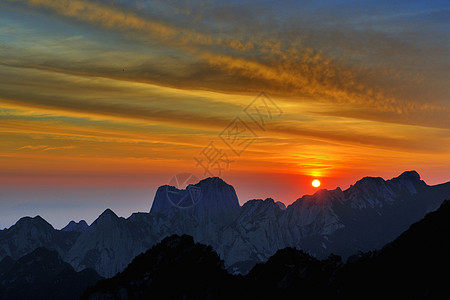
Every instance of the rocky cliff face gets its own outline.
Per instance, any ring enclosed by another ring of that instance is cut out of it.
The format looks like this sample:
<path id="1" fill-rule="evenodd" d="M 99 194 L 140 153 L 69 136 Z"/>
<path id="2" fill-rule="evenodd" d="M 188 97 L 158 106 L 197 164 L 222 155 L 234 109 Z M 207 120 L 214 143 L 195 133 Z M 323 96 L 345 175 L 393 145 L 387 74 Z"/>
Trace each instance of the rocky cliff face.
<path id="1" fill-rule="evenodd" d="M 261 261 L 274 254 L 276 250 L 285 246 L 282 230 L 283 229 L 279 221 L 284 211 L 275 203 L 273 199 L 269 198 L 264 200 L 260 199 L 247 201 L 242 207 L 240 213 L 236 219 L 219 234 L 221 242 L 214 246 L 225 260 L 227 265 L 230 265 L 240 261 L 248 260 L 253 261 Z"/>
<path id="2" fill-rule="evenodd" d="M 220 230 L 235 220 L 240 211 L 240 207 L 236 193 L 233 187 L 217 177 L 214 177 L 205 179 L 194 185 L 190 185 L 184 190 L 180 190 L 170 186 L 163 186 L 158 189 L 150 213 L 152 217 L 158 218 L 156 225 L 166 229 L 166 234 L 188 234 L 193 236 L 198 242 L 207 242 L 215 244 L 219 242 L 218 238 Z"/>
<path id="3" fill-rule="evenodd" d="M 150 237 L 145 235 L 146 232 L 140 229 L 150 228 L 144 223 L 136 225 L 134 222 L 119 217 L 108 208 L 93 223 L 86 231 L 82 233 L 67 254 L 67 261 L 78 271 L 88 268 L 94 268 L 100 275 L 109 277 L 124 269 L 134 257 L 147 249 L 146 247 L 154 243 L 150 242 L 146 245 L 145 241 Z"/>
<path id="4" fill-rule="evenodd" d="M 183 216 L 193 217 L 204 222 L 208 219 L 214 219 L 214 223 L 221 224 L 226 223 L 239 212 L 240 208 L 239 202 L 235 191 L 233 187 L 217 177 L 212 177 L 202 180 L 198 184 L 188 186 L 184 191 L 168 185 L 159 187 L 156 193 L 154 201 L 151 209 L 150 214 L 155 216 L 159 214 L 171 217 L 175 215 L 179 217 Z"/>

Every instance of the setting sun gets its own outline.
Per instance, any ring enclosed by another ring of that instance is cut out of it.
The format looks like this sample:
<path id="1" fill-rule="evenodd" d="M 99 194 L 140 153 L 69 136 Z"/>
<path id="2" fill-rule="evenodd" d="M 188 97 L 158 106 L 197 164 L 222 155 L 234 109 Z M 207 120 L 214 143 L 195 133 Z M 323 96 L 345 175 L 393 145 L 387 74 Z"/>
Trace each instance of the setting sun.
<path id="1" fill-rule="evenodd" d="M 321 184 L 322 183 L 318 180 L 316 179 L 312 181 L 312 186 L 315 187 L 319 187 Z"/>

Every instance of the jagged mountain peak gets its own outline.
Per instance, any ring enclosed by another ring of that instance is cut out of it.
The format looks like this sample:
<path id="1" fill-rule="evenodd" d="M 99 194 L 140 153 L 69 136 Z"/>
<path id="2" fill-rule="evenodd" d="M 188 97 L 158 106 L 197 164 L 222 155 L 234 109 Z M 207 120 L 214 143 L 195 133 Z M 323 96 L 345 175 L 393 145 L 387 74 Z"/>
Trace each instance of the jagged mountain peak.
<path id="1" fill-rule="evenodd" d="M 195 184 L 191 184 L 187 185 L 185 189 L 174 186 L 169 184 L 163 185 L 158 188 L 158 190 L 162 190 L 164 191 L 168 190 L 170 192 L 182 192 L 187 191 L 193 187 L 203 188 L 208 187 L 215 187 L 215 188 L 223 186 L 224 187 L 231 186 L 224 181 L 224 180 L 219 177 L 209 177 L 199 181 L 199 182 Z"/>
<path id="2" fill-rule="evenodd" d="M 253 199 L 246 202 L 242 207 L 242 209 L 241 213 L 245 215 L 247 215 L 253 213 L 257 211 L 263 212 L 269 210 L 274 210 L 278 211 L 282 209 L 279 204 L 275 203 L 275 201 L 271 198 L 267 198 L 263 200 L 261 199 Z"/>
<path id="3" fill-rule="evenodd" d="M 109 208 L 108 208 L 98 217 L 101 218 L 118 218 L 118 216 Z"/>
<path id="4" fill-rule="evenodd" d="M 257 224 L 256 226 L 263 226 L 263 222 L 268 222 L 276 220 L 284 211 L 279 204 L 275 202 L 272 198 L 266 198 L 265 200 L 259 199 L 253 199 L 245 202 L 240 211 L 239 216 L 234 223 L 242 225 L 246 230 L 250 230 Z"/>
<path id="5" fill-rule="evenodd" d="M 399 179 L 403 179 L 413 181 L 420 181 L 420 176 L 418 172 L 414 170 L 410 170 L 412 171 L 407 171 L 403 172 L 400 176 L 396 177 Z"/>
<path id="6" fill-rule="evenodd" d="M 305 195 L 295 201 L 286 208 L 291 209 L 296 207 L 302 209 L 307 208 L 311 208 L 313 207 L 318 209 L 322 209 L 330 207 L 334 201 L 341 201 L 343 198 L 343 193 L 339 187 L 334 190 L 321 189 L 317 191 L 312 195 Z"/>
<path id="7" fill-rule="evenodd" d="M 83 232 L 89 227 L 85 220 L 80 220 L 78 223 L 72 220 L 63 228 L 60 230 L 64 231 L 68 231 Z"/>
<path id="8" fill-rule="evenodd" d="M 157 191 L 150 212 L 152 214 L 162 213 L 165 214 L 172 214 L 185 210 L 201 214 L 205 213 L 208 214 L 237 213 L 240 207 L 234 187 L 228 184 L 219 177 L 209 177 L 198 182 L 198 183 L 189 185 L 184 189 L 178 189 L 177 187 L 166 185 L 160 186 Z"/>
<path id="9" fill-rule="evenodd" d="M 276 204 L 280 201 L 274 202 L 276 201 L 272 198 L 267 198 L 265 199 L 253 199 L 249 200 L 243 204 L 242 208 L 248 207 L 259 206 L 266 206 L 266 207 L 270 206 L 274 207 L 280 205 Z"/>
<path id="10" fill-rule="evenodd" d="M 32 222 L 47 222 L 39 215 L 38 215 L 34 217 L 28 216 L 27 216 L 20 218 L 16 224 L 18 225 L 21 224 L 26 224 Z"/>
<path id="11" fill-rule="evenodd" d="M 366 176 L 356 182 L 353 186 L 357 188 L 364 188 L 381 185 L 381 184 L 385 183 L 385 181 L 384 179 L 380 177 L 376 177 Z"/>
<path id="12" fill-rule="evenodd" d="M 406 171 L 401 174 L 401 175 L 397 177 L 387 181 L 388 183 L 396 188 L 398 188 L 406 191 L 412 194 L 416 194 L 419 190 L 427 186 L 427 185 L 424 181 L 420 179 L 420 175 L 415 171 Z"/>
<path id="13" fill-rule="evenodd" d="M 420 175 L 416 171 L 412 170 L 413 171 L 406 171 L 397 177 L 387 180 L 382 179 L 384 178 L 378 177 L 365 177 L 359 180 L 353 185 L 350 187 L 361 189 L 367 189 L 379 187 L 388 184 L 392 183 L 406 185 L 404 184 L 423 185 L 427 185 L 420 179 Z"/>
<path id="14" fill-rule="evenodd" d="M 423 188 L 427 186 L 425 182 L 420 179 L 420 175 L 415 171 L 407 171 L 396 177 L 386 180 L 380 177 L 365 177 L 358 181 L 344 192 L 347 201 L 351 202 L 353 207 L 359 207 L 360 209 L 364 209 L 368 207 L 381 207 L 387 203 L 394 203 L 402 193 L 403 197 L 413 195 Z"/>
<path id="15" fill-rule="evenodd" d="M 219 177 L 209 177 L 202 180 L 201 180 L 196 184 L 194 185 L 210 185 L 219 186 L 224 185 L 222 186 L 227 186 L 230 184 L 227 184 L 224 180 Z"/>
<path id="16" fill-rule="evenodd" d="M 426 184 L 423 180 L 422 181 L 420 176 L 417 172 L 413 170 L 414 171 L 406 171 L 397 177 L 396 177 L 386 181 L 388 182 L 403 185 L 424 186 L 426 186 Z"/>
<path id="17" fill-rule="evenodd" d="M 283 202 L 279 201 L 277 201 L 276 200 L 275 205 L 276 203 L 281 210 L 286 210 L 286 206 Z"/>
<path id="18" fill-rule="evenodd" d="M 29 217 L 29 216 L 21 218 L 17 222 L 14 227 L 17 228 L 26 228 L 31 227 L 33 226 L 38 228 L 41 230 L 54 230 L 53 226 L 40 216 L 38 215 L 34 217 Z"/>
<path id="19" fill-rule="evenodd" d="M 101 224 L 108 224 L 115 223 L 120 219 L 112 210 L 108 208 L 92 223 L 91 227 L 93 227 L 97 226 Z"/>

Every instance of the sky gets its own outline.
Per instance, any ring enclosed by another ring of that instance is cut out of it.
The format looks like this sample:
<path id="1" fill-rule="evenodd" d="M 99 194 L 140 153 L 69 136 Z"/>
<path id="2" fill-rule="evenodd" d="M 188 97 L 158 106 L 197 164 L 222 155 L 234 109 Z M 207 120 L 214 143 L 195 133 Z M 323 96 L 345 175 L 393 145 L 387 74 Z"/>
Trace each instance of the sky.
<path id="1" fill-rule="evenodd" d="M 40 215 L 58 229 L 72 220 L 86 219 L 90 224 L 106 207 L 127 218 L 132 212 L 149 211 L 157 187 L 182 177 L 181 173 L 192 174 L 197 180 L 217 175 L 234 186 L 241 204 L 251 199 L 268 197 L 289 204 L 304 194 L 315 193 L 310 181 L 317 178 L 325 189 L 346 188 L 364 176 L 395 177 L 407 170 L 416 170 L 429 185 L 450 181 L 450 6 L 448 1 L 205 1 L 8 0 L 0 2 L 0 228 L 9 227 L 24 215 Z"/>

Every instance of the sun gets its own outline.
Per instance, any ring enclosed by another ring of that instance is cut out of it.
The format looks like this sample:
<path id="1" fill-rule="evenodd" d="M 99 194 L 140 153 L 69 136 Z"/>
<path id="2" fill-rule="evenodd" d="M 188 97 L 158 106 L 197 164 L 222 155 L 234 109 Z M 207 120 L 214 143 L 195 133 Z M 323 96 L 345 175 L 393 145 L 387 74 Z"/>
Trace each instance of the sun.
<path id="1" fill-rule="evenodd" d="M 312 181 L 312 186 L 315 187 L 319 187 L 321 184 L 322 183 L 318 180 L 316 179 Z"/>

